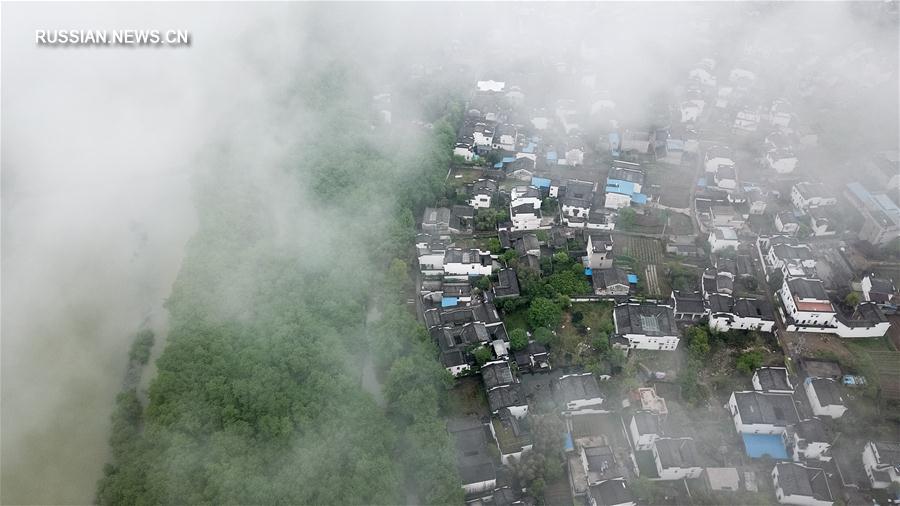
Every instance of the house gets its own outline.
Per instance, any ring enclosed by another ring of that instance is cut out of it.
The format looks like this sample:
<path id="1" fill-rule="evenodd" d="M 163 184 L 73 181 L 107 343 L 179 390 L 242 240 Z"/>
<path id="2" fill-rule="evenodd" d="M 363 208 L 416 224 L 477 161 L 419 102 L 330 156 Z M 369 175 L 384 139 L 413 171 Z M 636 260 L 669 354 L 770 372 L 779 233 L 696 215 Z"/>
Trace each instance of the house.
<path id="1" fill-rule="evenodd" d="M 496 194 L 498 187 L 496 181 L 489 179 L 480 179 L 473 184 L 472 197 L 469 201 L 469 205 L 476 209 L 483 208 L 490 208 L 493 196 Z"/>
<path id="2" fill-rule="evenodd" d="M 873 302 L 883 306 L 888 305 L 894 305 L 897 291 L 892 279 L 877 277 L 873 274 L 869 274 L 864 277 L 860 283 L 863 300 Z"/>
<path id="3" fill-rule="evenodd" d="M 886 244 L 900 236 L 900 207 L 885 193 L 870 193 L 861 183 L 855 182 L 847 185 L 846 194 L 849 200 L 864 218 L 864 223 L 858 234 L 859 239 L 877 246 Z"/>
<path id="4" fill-rule="evenodd" d="M 847 409 L 840 391 L 841 387 L 835 380 L 828 378 L 806 378 L 804 381 L 804 389 L 808 398 L 814 415 L 817 416 L 827 416 L 831 418 L 840 418 Z"/>
<path id="5" fill-rule="evenodd" d="M 721 165 L 734 167 L 735 163 L 732 158 L 732 154 L 731 149 L 723 146 L 712 146 L 707 151 L 704 157 L 704 169 L 707 174 L 712 174 L 716 173 Z"/>
<path id="6" fill-rule="evenodd" d="M 783 367 L 762 367 L 753 372 L 752 383 L 755 391 L 792 394 L 794 392 L 794 388 L 790 381 L 787 369 Z"/>
<path id="7" fill-rule="evenodd" d="M 733 392 L 729 399 L 728 405 L 737 433 L 779 435 L 783 434 L 788 426 L 796 424 L 800 419 L 793 398 L 790 394 L 768 393 L 753 391 L 745 391 L 743 392 Z"/>
<path id="8" fill-rule="evenodd" d="M 492 140 L 492 148 L 496 150 L 501 150 L 510 152 L 515 150 L 516 146 L 517 131 L 515 126 L 507 124 L 500 124 L 495 131 Z"/>
<path id="9" fill-rule="evenodd" d="M 800 182 L 793 185 L 791 189 L 791 200 L 794 206 L 798 211 L 805 212 L 812 208 L 823 206 L 832 206 L 837 204 L 837 199 L 828 192 L 827 192 L 823 183 Z"/>
<path id="10" fill-rule="evenodd" d="M 487 391 L 488 404 L 492 414 L 499 415 L 502 410 L 508 410 L 510 415 L 517 418 L 521 418 L 527 415 L 528 410 L 528 406 L 524 391 L 519 383 L 514 383 L 492 388 Z"/>
<path id="11" fill-rule="evenodd" d="M 739 243 L 736 231 L 730 227 L 717 227 L 710 232 L 708 241 L 711 248 L 711 252 L 718 252 L 730 248 L 737 249 Z"/>
<path id="12" fill-rule="evenodd" d="M 759 189 L 754 187 L 748 194 L 749 211 L 751 215 L 763 215 L 766 211 L 768 200 L 768 196 Z"/>
<path id="13" fill-rule="evenodd" d="M 510 207 L 517 207 L 525 205 L 529 205 L 534 209 L 540 209 L 542 202 L 542 197 L 540 189 L 534 186 L 519 186 L 512 188 L 510 194 Z"/>
<path id="14" fill-rule="evenodd" d="M 714 181 L 718 187 L 727 190 L 735 190 L 737 187 L 737 175 L 735 165 L 728 165 L 722 164 L 717 167 L 714 177 Z"/>
<path id="15" fill-rule="evenodd" d="M 711 310 L 709 321 L 710 328 L 721 331 L 736 330 L 756 330 L 764 332 L 771 332 L 775 324 L 774 311 L 771 305 L 766 300 L 747 298 L 740 298 L 732 302 L 729 308 L 718 308 L 716 312 Z"/>
<path id="16" fill-rule="evenodd" d="M 635 450 L 649 450 L 662 433 L 659 416 L 655 413 L 648 411 L 638 411 L 633 414 L 629 423 L 629 430 L 633 446 Z"/>
<path id="17" fill-rule="evenodd" d="M 651 387 L 641 387 L 631 393 L 632 395 L 636 394 L 637 398 L 636 401 L 639 401 L 642 410 L 649 411 L 664 416 L 668 414 L 667 405 L 664 398 L 659 396 L 656 392 L 655 388 Z"/>
<path id="18" fill-rule="evenodd" d="M 591 269 L 592 282 L 595 295 L 609 297 L 618 297 L 627 296 L 630 291 L 630 285 L 626 271 L 617 267 L 603 269 Z"/>
<path id="19" fill-rule="evenodd" d="M 822 421 L 818 418 L 812 418 L 803 420 L 788 430 L 788 442 L 793 451 L 792 459 L 796 462 L 803 460 L 819 460 L 824 462 L 831 461 L 830 451 L 832 438 L 828 436 L 828 431 Z"/>
<path id="20" fill-rule="evenodd" d="M 471 418 L 464 419 L 455 419 L 448 422 L 447 428 L 453 440 L 456 453 L 456 461 L 463 488 L 466 494 L 476 494 L 491 491 L 497 486 L 497 473 L 489 450 L 489 446 L 485 428 L 477 419 Z"/>
<path id="21" fill-rule="evenodd" d="M 678 480 L 699 478 L 703 469 L 700 464 L 694 440 L 690 437 L 674 438 L 663 437 L 656 440 L 652 448 L 653 455 L 660 480 Z"/>
<path id="22" fill-rule="evenodd" d="M 448 242 L 437 239 L 433 236 L 428 234 L 420 234 L 416 239 L 417 258 L 420 270 L 425 276 L 443 276 L 444 259 Z"/>
<path id="23" fill-rule="evenodd" d="M 451 210 L 448 208 L 429 208 L 425 209 L 423 216 L 421 228 L 423 232 L 438 235 L 446 235 L 450 233 Z"/>
<path id="24" fill-rule="evenodd" d="M 559 377 L 554 384 L 556 395 L 556 399 L 562 401 L 567 411 L 574 411 L 594 408 L 598 408 L 603 402 L 599 384 L 595 376 L 591 373 L 578 373 L 564 375 Z"/>
<path id="25" fill-rule="evenodd" d="M 588 259 L 588 267 L 592 269 L 610 269 L 613 265 L 613 239 L 611 235 L 607 233 L 601 233 L 592 232 L 584 234 L 587 235 L 586 248 Z"/>
<path id="26" fill-rule="evenodd" d="M 450 349 L 442 352 L 441 351 L 440 360 L 445 369 L 455 377 L 458 377 L 472 370 L 465 352 L 459 349 Z"/>
<path id="27" fill-rule="evenodd" d="M 603 480 L 591 485 L 588 492 L 589 496 L 590 506 L 636 506 L 637 503 L 624 478 L 619 477 L 610 479 Z"/>
<path id="28" fill-rule="evenodd" d="M 536 234 L 530 233 L 525 233 L 513 240 L 511 247 L 521 256 L 530 255 L 539 256 L 541 255 L 540 246 L 540 242 Z"/>
<path id="29" fill-rule="evenodd" d="M 530 429 L 530 424 L 528 418 L 517 418 L 504 413 L 504 416 L 498 416 L 492 417 L 491 422 L 488 426 L 499 451 L 501 463 L 505 465 L 509 465 L 512 459 L 520 459 L 525 452 L 530 451 L 533 447 L 533 440 Z"/>
<path id="30" fill-rule="evenodd" d="M 694 236 L 671 236 L 666 244 L 666 253 L 673 254 L 680 256 L 693 257 L 699 257 L 705 254 L 702 248 L 699 248 L 696 244 Z"/>
<path id="31" fill-rule="evenodd" d="M 809 225 L 813 236 L 820 237 L 833 235 L 837 233 L 836 224 L 832 218 L 835 212 L 833 207 L 820 207 L 811 207 L 807 212 L 809 219 Z"/>
<path id="32" fill-rule="evenodd" d="M 449 248 L 444 255 L 444 272 L 445 276 L 490 276 L 493 262 L 489 251 L 482 251 L 476 248 L 465 250 L 458 248 Z"/>
<path id="33" fill-rule="evenodd" d="M 671 306 L 662 304 L 628 302 L 616 306 L 613 312 L 613 316 L 616 337 L 627 339 L 628 348 L 658 350 L 675 350 L 680 340 L 680 335 L 675 322 L 674 312 Z"/>
<path id="34" fill-rule="evenodd" d="M 787 504 L 805 506 L 831 506 L 834 502 L 834 497 L 831 491 L 826 474 L 824 470 L 804 466 L 799 464 L 782 462 L 775 465 L 772 476 L 777 501 L 782 504 Z"/>
<path id="35" fill-rule="evenodd" d="M 466 205 L 454 205 L 451 209 L 450 223 L 449 224 L 450 232 L 454 234 L 467 233 L 471 233 L 474 222 L 474 208 Z"/>
<path id="36" fill-rule="evenodd" d="M 871 302 L 862 302 L 856 306 L 850 314 L 840 313 L 836 313 L 835 324 L 836 329 L 834 333 L 843 338 L 854 338 L 881 337 L 885 335 L 890 327 L 890 322 L 878 304 Z"/>
<path id="37" fill-rule="evenodd" d="M 675 319 L 679 321 L 698 321 L 704 317 L 707 313 L 707 309 L 705 305 L 704 299 L 700 292 L 683 293 L 678 291 L 673 291 L 671 295 L 673 302 L 673 310 Z"/>
<path id="38" fill-rule="evenodd" d="M 865 470 L 871 484 L 872 488 L 879 489 L 889 488 L 892 483 L 896 484 L 900 484 L 900 443 L 896 442 L 870 442 L 866 443 L 864 448 L 862 457 Z"/>
<path id="39" fill-rule="evenodd" d="M 514 357 L 519 371 L 535 373 L 540 372 L 549 372 L 551 368 L 548 349 L 544 345 L 532 340 L 528 344 L 524 349 L 514 352 Z"/>
<path id="40" fill-rule="evenodd" d="M 482 367 L 480 371 L 486 390 L 490 390 L 497 387 L 514 384 L 516 381 L 511 369 L 509 362 L 505 360 L 497 360 L 485 363 Z"/>
<path id="41" fill-rule="evenodd" d="M 778 232 L 786 234 L 793 235 L 798 232 L 800 225 L 795 215 L 790 210 L 776 214 L 775 219 L 775 227 Z"/>
<path id="42" fill-rule="evenodd" d="M 792 117 L 792 108 L 789 102 L 784 99 L 775 99 L 773 102 L 769 112 L 769 118 L 772 125 L 782 128 L 787 128 L 790 124 Z"/>
<path id="43" fill-rule="evenodd" d="M 560 198 L 560 208 L 561 220 L 564 225 L 572 227 L 581 228 L 585 226 L 591 210 L 593 199 L 594 183 L 575 180 L 568 180 L 565 188 L 565 192 L 564 196 Z"/>
<path id="44" fill-rule="evenodd" d="M 620 152 L 633 152 L 641 154 L 649 154 L 651 151 L 651 146 L 654 141 L 651 132 L 643 131 L 635 131 L 627 129 L 621 134 Z"/>
<path id="45" fill-rule="evenodd" d="M 542 217 L 540 208 L 535 208 L 529 204 L 523 204 L 516 207 L 511 207 L 510 212 L 512 226 L 512 230 L 516 231 L 531 230 L 536 230 L 541 227 Z"/>
<path id="46" fill-rule="evenodd" d="M 492 288 L 495 298 L 502 299 L 518 297 L 520 294 L 519 284 L 515 270 L 507 268 L 498 270 L 498 282 L 494 284 Z"/>
<path id="47" fill-rule="evenodd" d="M 590 211 L 585 227 L 589 230 L 593 230 L 612 231 L 615 227 L 615 223 L 611 221 L 608 213 L 610 212 L 604 208 L 594 206 Z"/>
<path id="48" fill-rule="evenodd" d="M 835 327 L 835 310 L 825 291 L 821 280 L 801 277 L 785 277 L 782 287 L 778 292 L 786 313 L 792 324 L 802 331 L 802 327 Z"/>
<path id="49" fill-rule="evenodd" d="M 759 239 L 760 251 L 765 251 L 764 255 L 768 279 L 772 271 L 778 270 L 787 275 L 796 276 L 815 276 L 816 261 L 809 246 L 804 244 L 800 244 L 796 239 L 782 236 L 778 236 L 767 239 Z"/>
<path id="50" fill-rule="evenodd" d="M 791 148 L 778 148 L 769 150 L 766 154 L 765 159 L 766 164 L 769 169 L 774 171 L 778 174 L 788 174 L 793 172 L 796 168 L 798 164 L 798 159 Z"/>
<path id="51" fill-rule="evenodd" d="M 761 117 L 759 109 L 751 106 L 747 106 L 738 111 L 733 124 L 733 129 L 735 130 L 747 132 L 755 132 L 759 125 Z"/>
<path id="52" fill-rule="evenodd" d="M 645 175 L 638 164 L 619 161 L 614 161 L 607 178 L 605 189 L 605 201 L 604 206 L 608 209 L 618 209 L 630 206 L 632 202 L 643 206 L 647 201 L 647 196 L 641 193 L 644 182 Z"/>
<path id="53" fill-rule="evenodd" d="M 505 82 L 499 81 L 489 80 L 484 81 L 477 81 L 476 85 L 478 92 L 489 93 L 499 93 L 503 91 L 505 87 Z"/>
<path id="54" fill-rule="evenodd" d="M 710 205 L 709 211 L 710 221 L 713 226 L 719 226 L 730 227 L 736 229 L 740 229 L 744 225 L 746 220 L 742 214 L 730 203 L 723 202 L 721 203 L 714 203 Z"/>
<path id="55" fill-rule="evenodd" d="M 867 179 L 873 181 L 876 187 L 889 191 L 895 192 L 900 191 L 900 152 L 895 150 L 878 152 L 872 155 L 865 165 L 865 172 L 868 177 Z"/>

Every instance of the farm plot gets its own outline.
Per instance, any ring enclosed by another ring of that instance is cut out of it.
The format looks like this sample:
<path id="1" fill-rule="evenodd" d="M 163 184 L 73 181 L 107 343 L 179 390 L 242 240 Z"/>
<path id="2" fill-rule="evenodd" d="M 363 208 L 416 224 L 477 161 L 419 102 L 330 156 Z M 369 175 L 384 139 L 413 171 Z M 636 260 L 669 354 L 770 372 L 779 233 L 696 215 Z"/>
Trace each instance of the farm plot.
<path id="1" fill-rule="evenodd" d="M 639 291 L 643 290 L 647 295 L 659 295 L 668 294 L 670 289 L 665 279 L 664 256 L 661 240 L 656 239 L 618 234 L 614 238 L 614 244 L 613 251 L 617 264 L 624 267 L 626 266 L 639 276 Z"/>
<path id="2" fill-rule="evenodd" d="M 890 351 L 869 351 L 868 353 L 880 384 L 884 398 L 894 400 L 900 400 L 900 364 L 900 352 Z"/>

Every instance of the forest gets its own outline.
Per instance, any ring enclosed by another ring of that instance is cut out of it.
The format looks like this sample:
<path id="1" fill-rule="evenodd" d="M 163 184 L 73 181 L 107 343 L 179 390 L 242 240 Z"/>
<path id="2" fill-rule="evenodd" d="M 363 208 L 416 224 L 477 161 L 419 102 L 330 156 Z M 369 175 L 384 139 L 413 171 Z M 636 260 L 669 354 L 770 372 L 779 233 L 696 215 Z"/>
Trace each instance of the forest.
<path id="1" fill-rule="evenodd" d="M 372 90 L 354 80 L 352 64 L 326 63 L 304 72 L 278 100 L 284 105 L 278 137 L 286 143 L 276 163 L 266 169 L 233 162 L 243 146 L 225 142 L 210 148 L 194 185 L 199 223 L 166 306 L 170 316 L 168 342 L 157 362 L 158 372 L 149 389 L 149 403 L 143 408 L 133 388 L 120 395 L 113 418 L 112 456 L 97 487 L 98 504 L 257 504 L 261 503 L 312 504 L 462 503 L 462 496 L 451 442 L 442 418 L 449 377 L 436 359 L 436 349 L 405 303 L 413 288 L 409 273 L 416 214 L 441 195 L 462 105 L 451 94 L 442 92 L 418 97 L 433 126 L 373 128 L 369 113 Z M 370 355 L 384 387 L 384 407 L 363 388 L 359 370 Z M 373 307 L 383 315 L 367 329 L 366 316 Z"/>

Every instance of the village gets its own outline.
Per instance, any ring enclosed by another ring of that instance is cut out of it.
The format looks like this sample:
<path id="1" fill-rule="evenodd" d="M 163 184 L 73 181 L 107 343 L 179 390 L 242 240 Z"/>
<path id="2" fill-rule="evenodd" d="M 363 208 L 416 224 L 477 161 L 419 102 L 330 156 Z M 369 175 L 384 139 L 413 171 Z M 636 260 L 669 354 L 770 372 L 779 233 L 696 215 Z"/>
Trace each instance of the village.
<path id="1" fill-rule="evenodd" d="M 889 256 L 900 236 L 900 171 L 897 152 L 876 152 L 839 178 L 824 179 L 816 172 L 818 136 L 788 99 L 770 92 L 751 64 L 724 68 L 700 54 L 668 101 L 654 101 L 646 123 L 620 122 L 620 103 L 596 75 L 559 64 L 557 72 L 590 102 L 530 95 L 527 77 L 485 76 L 472 82 L 447 181 L 452 191 L 419 217 L 416 309 L 455 384 L 451 393 L 452 418 L 448 423 L 468 504 L 580 504 L 615 506 L 643 504 L 885 504 L 900 492 L 900 434 L 896 410 L 900 397 L 898 291 L 900 264 Z"/>

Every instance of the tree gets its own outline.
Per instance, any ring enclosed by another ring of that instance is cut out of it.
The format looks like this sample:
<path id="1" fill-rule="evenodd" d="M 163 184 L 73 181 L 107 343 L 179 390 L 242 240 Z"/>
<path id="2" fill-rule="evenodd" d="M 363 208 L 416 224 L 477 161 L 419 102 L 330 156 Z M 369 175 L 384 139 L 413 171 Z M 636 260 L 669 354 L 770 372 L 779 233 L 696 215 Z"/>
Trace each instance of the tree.
<path id="1" fill-rule="evenodd" d="M 528 342 L 528 338 L 526 332 L 522 328 L 518 328 L 511 331 L 509 335 L 510 339 L 510 345 L 513 351 L 518 351 L 523 349 L 527 346 Z"/>
<path id="2" fill-rule="evenodd" d="M 490 238 L 487 244 L 487 248 L 492 254 L 499 255 L 503 249 L 500 242 L 498 238 Z"/>
<path id="3" fill-rule="evenodd" d="M 743 373 L 748 374 L 762 365 L 764 357 L 762 352 L 758 350 L 755 350 L 743 353 L 736 358 L 736 368 Z"/>
<path id="4" fill-rule="evenodd" d="M 154 332 L 149 329 L 143 329 L 136 334 L 134 342 L 132 344 L 129 354 L 130 360 L 141 365 L 146 365 L 149 359 L 154 342 Z"/>
<path id="5" fill-rule="evenodd" d="M 618 216 L 616 222 L 618 227 L 623 230 L 630 230 L 635 226 L 636 222 L 637 214 L 634 210 L 629 207 L 627 207 L 618 211 Z"/>
<path id="6" fill-rule="evenodd" d="M 709 336 L 708 330 L 704 327 L 695 325 L 689 328 L 686 333 L 689 341 L 689 351 L 692 357 L 698 360 L 704 360 L 710 351 Z"/>
<path id="7" fill-rule="evenodd" d="M 491 282 L 490 277 L 486 276 L 480 276 L 474 283 L 475 286 L 483 291 L 488 291 L 491 287 Z"/>
<path id="8" fill-rule="evenodd" d="M 557 340 L 557 336 L 549 329 L 545 327 L 539 327 L 534 332 L 534 337 L 537 342 L 546 346 L 551 346 L 555 345 Z"/>
<path id="9" fill-rule="evenodd" d="M 860 297 L 858 292 L 849 292 L 845 298 L 844 301 L 847 306 L 855 308 L 860 304 Z"/>
<path id="10" fill-rule="evenodd" d="M 532 328 L 556 328 L 560 323 L 562 316 L 562 309 L 557 303 L 549 299 L 542 297 L 538 297 L 532 300 L 528 313 L 528 320 Z"/>
<path id="11" fill-rule="evenodd" d="M 492 353 L 490 349 L 484 346 L 479 346 L 473 350 L 473 355 L 475 358 L 476 362 L 479 367 L 490 361 L 493 357 Z"/>
<path id="12" fill-rule="evenodd" d="M 553 262 L 557 264 L 564 264 L 561 266 L 565 267 L 570 261 L 569 254 L 563 251 L 559 251 L 552 255 Z"/>

